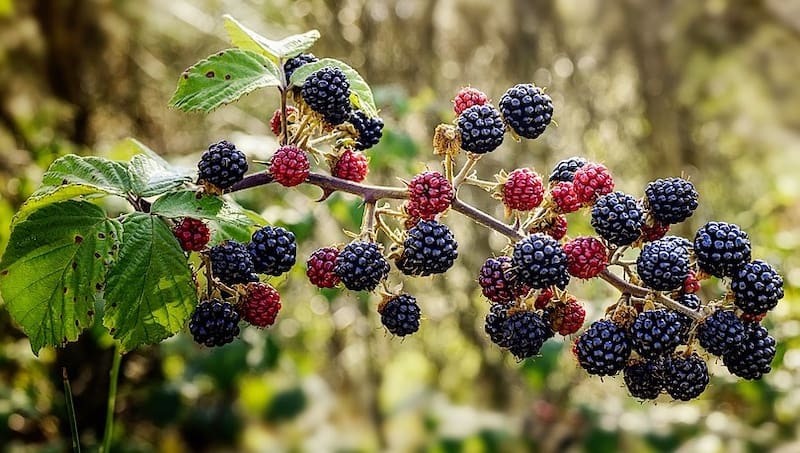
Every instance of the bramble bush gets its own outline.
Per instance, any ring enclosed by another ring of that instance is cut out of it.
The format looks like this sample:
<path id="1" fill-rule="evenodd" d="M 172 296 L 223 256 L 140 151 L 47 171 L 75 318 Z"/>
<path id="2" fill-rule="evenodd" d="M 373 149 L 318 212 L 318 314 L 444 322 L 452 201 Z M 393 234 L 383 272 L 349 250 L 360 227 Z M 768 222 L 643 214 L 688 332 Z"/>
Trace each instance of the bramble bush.
<path id="1" fill-rule="evenodd" d="M 715 221 L 704 224 L 690 240 L 670 235 L 670 228 L 690 217 L 698 205 L 698 194 L 690 180 L 673 176 L 650 182 L 639 196 L 616 191 L 612 174 L 603 164 L 576 157 L 557 162 L 546 178 L 533 167 L 512 169 L 483 180 L 477 171 L 483 154 L 500 151 L 505 140 L 534 140 L 553 123 L 554 106 L 545 89 L 523 82 L 502 93 L 496 107 L 483 92 L 468 86 L 455 95 L 453 123 L 439 125 L 433 133 L 433 152 L 441 158 L 441 169 L 413 175 L 400 187 L 367 185 L 368 159 L 363 153 L 381 140 L 383 125 L 369 86 L 357 71 L 341 61 L 305 53 L 320 36 L 315 30 L 273 42 L 226 15 L 225 28 L 234 47 L 211 55 L 182 72 L 171 105 L 181 110 L 209 112 L 259 88 L 276 87 L 280 94 L 280 105 L 264 114 L 281 144 L 268 161 L 248 161 L 247 154 L 225 139 L 209 146 L 195 169 L 176 167 L 134 139 L 123 144 L 136 155 L 126 163 L 93 156 L 66 155 L 51 164 L 40 186 L 15 215 L 10 242 L 0 265 L 0 289 L 11 316 L 29 337 L 33 352 L 74 341 L 99 315 L 121 352 L 162 341 L 187 328 L 197 342 L 212 348 L 236 340 L 242 323 L 265 329 L 274 323 L 281 307 L 280 296 L 269 281 L 296 265 L 295 235 L 236 204 L 228 194 L 272 183 L 291 188 L 306 183 L 323 189 L 319 202 L 338 191 L 362 198 L 364 212 L 360 232 L 343 232 L 343 242 L 317 249 L 306 259 L 307 275 L 312 285 L 378 293 L 381 322 L 392 335 L 405 336 L 418 331 L 424 304 L 402 290 L 402 278 L 444 274 L 458 258 L 458 241 L 443 220 L 458 214 L 508 237 L 508 245 L 476 270 L 477 280 L 489 303 L 484 326 L 489 339 L 521 360 L 538 355 L 543 343 L 555 335 L 577 335 L 572 351 L 586 372 L 604 377 L 621 373 L 633 398 L 653 399 L 665 392 L 674 399 L 689 400 L 701 395 L 709 381 L 707 361 L 718 355 L 732 375 L 757 380 L 770 371 L 776 343 L 760 322 L 783 296 L 783 279 L 771 265 L 751 257 L 750 238 L 737 225 Z M 571 279 L 600 279 L 620 290 L 620 297 L 583 331 L 585 309 L 567 288 Z M 483 190 L 505 206 L 506 217 L 499 220 L 463 201 L 458 193 L 469 186 Z M 570 215 L 588 211 L 596 236 L 569 237 Z M 726 291 L 705 301 L 698 296 L 702 283 L 717 279 Z M 128 210 L 109 213 L 97 199 L 111 196 L 127 201 Z"/>

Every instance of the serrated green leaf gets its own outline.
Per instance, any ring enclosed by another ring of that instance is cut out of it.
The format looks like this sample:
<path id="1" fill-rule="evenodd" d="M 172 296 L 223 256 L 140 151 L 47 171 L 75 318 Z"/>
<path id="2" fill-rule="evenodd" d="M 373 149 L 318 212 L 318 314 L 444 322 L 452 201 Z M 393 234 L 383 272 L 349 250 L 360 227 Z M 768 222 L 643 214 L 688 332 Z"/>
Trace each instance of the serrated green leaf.
<path id="1" fill-rule="evenodd" d="M 258 88 L 281 85 L 281 76 L 278 68 L 271 60 L 260 54 L 249 50 L 228 49 L 210 56 L 184 71 L 180 77 L 176 91 L 169 104 L 184 111 L 197 111 L 208 112 L 222 105 L 230 103 Z"/>
<path id="2" fill-rule="evenodd" d="M 141 213 L 132 213 L 123 222 L 124 236 L 118 260 L 108 273 L 108 282 L 105 294 L 106 303 L 103 323 L 110 331 L 113 337 L 119 340 L 124 350 L 131 350 L 142 344 L 157 343 L 173 335 L 182 329 L 197 303 L 197 296 L 191 273 L 185 256 L 168 225 L 161 218 Z"/>
<path id="3" fill-rule="evenodd" d="M 81 184 L 68 184 L 56 187 L 50 186 L 40 188 L 25 201 L 14 216 L 12 225 L 18 223 L 28 217 L 31 213 L 48 205 L 75 198 L 95 195 L 100 196 L 108 195 L 110 193 L 97 187 Z"/>
<path id="4" fill-rule="evenodd" d="M 377 117 L 378 113 L 371 88 L 357 71 L 345 63 L 339 60 L 328 58 L 324 58 L 316 62 L 303 65 L 294 71 L 290 79 L 290 85 L 301 86 L 308 76 L 322 68 L 327 67 L 337 67 L 346 75 L 350 84 L 351 98 L 352 103 L 370 117 Z"/>
<path id="5" fill-rule="evenodd" d="M 281 59 L 285 59 L 296 56 L 309 48 L 319 39 L 320 34 L 316 29 L 305 33 L 290 36 L 278 41 L 271 40 L 255 32 L 242 24 L 230 15 L 223 15 L 224 26 L 233 45 L 239 48 L 256 52 L 266 56 L 278 64 Z"/>
<path id="6" fill-rule="evenodd" d="M 224 204 L 222 199 L 218 197 L 210 195 L 205 195 L 198 198 L 198 192 L 192 191 L 180 191 L 167 194 L 156 200 L 151 207 L 151 213 L 170 218 L 190 217 L 201 219 L 215 219 L 222 209 Z"/>
<path id="7" fill-rule="evenodd" d="M 142 197 L 148 197 L 163 194 L 167 192 L 178 188 L 191 181 L 193 177 L 175 172 L 166 167 L 162 166 L 159 162 L 144 154 L 134 155 L 128 165 L 128 169 L 130 176 L 132 193 Z"/>
<path id="8" fill-rule="evenodd" d="M 256 226 L 269 224 L 266 220 L 256 212 L 244 208 L 234 201 L 230 200 L 226 200 L 222 208 L 215 219 L 210 220 L 212 232 L 211 243 L 216 244 L 228 239 L 234 239 L 240 242 L 247 242 L 251 239 L 251 235 Z"/>
<path id="9" fill-rule="evenodd" d="M 0 263 L 0 291 L 12 317 L 29 337 L 34 354 L 47 345 L 58 346 L 77 339 L 83 329 L 91 325 L 96 297 L 100 297 L 108 266 L 115 260 L 122 229 L 120 223 L 107 217 L 102 209 L 88 202 L 65 201 L 44 207 L 34 212 L 24 221 L 18 223 L 12 232 L 8 247 Z"/>
<path id="10" fill-rule="evenodd" d="M 195 177 L 197 169 L 193 167 L 186 167 L 173 164 L 164 159 L 160 155 L 138 140 L 134 138 L 126 138 L 113 146 L 109 152 L 109 155 L 113 156 L 117 159 L 122 160 L 131 160 L 137 155 L 142 154 L 152 159 L 161 167 L 172 173 L 188 177 Z"/>
<path id="11" fill-rule="evenodd" d="M 124 196 L 130 189 L 130 181 L 126 166 L 122 163 L 99 157 L 89 156 L 85 157 L 71 154 L 62 157 L 53 162 L 43 176 L 41 187 L 55 187 L 68 184 L 80 184 L 95 187 L 110 194 Z"/>

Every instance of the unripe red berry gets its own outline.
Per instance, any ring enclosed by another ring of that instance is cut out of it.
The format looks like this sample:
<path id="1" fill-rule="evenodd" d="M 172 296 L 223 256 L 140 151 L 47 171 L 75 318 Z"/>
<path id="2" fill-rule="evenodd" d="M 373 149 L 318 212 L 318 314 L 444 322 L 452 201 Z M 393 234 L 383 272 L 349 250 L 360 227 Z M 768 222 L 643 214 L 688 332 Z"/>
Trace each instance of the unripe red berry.
<path id="1" fill-rule="evenodd" d="M 409 194 L 409 200 L 406 206 L 408 214 L 414 217 L 418 217 L 424 220 L 431 220 L 438 214 L 446 210 L 450 205 L 454 196 L 454 189 L 445 176 L 440 173 L 432 171 L 427 171 L 413 177 L 408 186 Z"/>
<path id="2" fill-rule="evenodd" d="M 570 335 L 576 333 L 584 324 L 586 312 L 582 305 L 576 299 L 572 298 L 566 304 L 562 304 L 557 305 L 551 317 L 551 328 L 555 331 L 564 336 Z"/>
<path id="3" fill-rule="evenodd" d="M 270 126 L 271 130 L 276 136 L 280 136 L 282 126 L 281 109 L 277 109 L 274 113 L 270 121 Z M 291 115 L 296 113 L 297 109 L 292 106 L 286 106 L 287 122 L 287 126 L 291 123 L 288 118 Z"/>
<path id="4" fill-rule="evenodd" d="M 274 323 L 281 308 L 280 295 L 272 286 L 259 282 L 247 284 L 247 292 L 243 299 L 239 310 L 243 319 L 252 325 L 263 328 L 270 326 Z"/>
<path id="5" fill-rule="evenodd" d="M 336 259 L 340 250 L 333 247 L 323 247 L 313 252 L 309 257 L 307 261 L 307 269 L 306 274 L 312 284 L 320 288 L 333 288 L 340 282 L 340 278 L 335 272 Z"/>
<path id="6" fill-rule="evenodd" d="M 544 194 L 544 189 L 542 178 L 536 173 L 528 168 L 522 168 L 512 171 L 508 176 L 507 181 L 503 184 L 502 189 L 503 202 L 508 208 L 523 211 L 528 211 L 537 207 L 542 201 Z"/>
<path id="7" fill-rule="evenodd" d="M 604 244 L 596 238 L 592 237 L 578 237 L 563 245 L 563 249 L 567 256 L 568 264 L 568 272 L 575 277 L 586 279 L 593 278 L 603 271 L 608 266 L 608 253 Z"/>
<path id="8" fill-rule="evenodd" d="M 210 231 L 207 225 L 202 220 L 186 217 L 174 228 L 174 233 L 184 251 L 202 251 L 210 240 Z"/>
<path id="9" fill-rule="evenodd" d="M 597 163 L 587 163 L 576 171 L 573 180 L 574 188 L 579 202 L 589 204 L 594 202 L 599 196 L 607 194 L 613 191 L 615 185 L 613 178 L 608 170 L 604 165 Z"/>
<path id="10" fill-rule="evenodd" d="M 559 182 L 551 188 L 551 196 L 556 206 L 557 212 L 564 214 L 577 211 L 581 207 L 581 203 L 576 194 L 573 183 L 567 182 Z"/>
<path id="11" fill-rule="evenodd" d="M 536 299 L 534 303 L 534 308 L 539 309 L 543 309 L 549 305 L 554 295 L 552 288 L 547 288 L 543 289 Z"/>
<path id="12" fill-rule="evenodd" d="M 642 240 L 649 242 L 654 241 L 660 239 L 665 236 L 667 232 L 671 229 L 669 224 L 663 224 L 658 222 L 654 222 L 653 225 L 646 224 L 642 226 Z"/>
<path id="13" fill-rule="evenodd" d="M 456 115 L 460 115 L 466 109 L 475 105 L 483 105 L 489 102 L 486 94 L 479 90 L 469 87 L 465 87 L 460 90 L 453 101 L 454 111 Z"/>
<path id="14" fill-rule="evenodd" d="M 367 158 L 363 153 L 349 149 L 346 149 L 338 159 L 333 167 L 332 172 L 333 176 L 355 182 L 361 182 L 365 179 L 368 172 L 368 162 Z"/>
<path id="15" fill-rule="evenodd" d="M 292 187 L 302 183 L 308 178 L 309 172 L 309 163 L 308 158 L 303 150 L 295 146 L 289 145 L 285 145 L 278 149 L 272 157 L 270 164 L 270 173 L 277 182 L 286 187 Z"/>

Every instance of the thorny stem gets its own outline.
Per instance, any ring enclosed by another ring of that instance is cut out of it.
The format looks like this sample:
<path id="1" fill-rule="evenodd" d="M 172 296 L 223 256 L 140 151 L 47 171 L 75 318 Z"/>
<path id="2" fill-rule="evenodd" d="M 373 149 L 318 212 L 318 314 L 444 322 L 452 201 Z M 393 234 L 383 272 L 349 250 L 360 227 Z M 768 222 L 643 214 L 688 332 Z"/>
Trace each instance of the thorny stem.
<path id="1" fill-rule="evenodd" d="M 374 232 L 376 217 L 376 201 L 364 203 L 365 205 L 362 222 L 362 227 L 361 234 L 369 234 L 374 237 L 375 230 Z"/>
<path id="2" fill-rule="evenodd" d="M 377 186 L 358 183 L 319 173 L 311 172 L 306 182 L 321 188 L 326 191 L 340 191 L 360 196 L 368 206 L 382 199 L 408 199 L 408 190 L 404 187 Z M 520 241 L 525 237 L 520 231 L 454 196 L 451 206 L 452 209 L 482 225 L 504 235 L 514 242 Z M 598 276 L 624 294 L 628 294 L 638 297 L 646 297 L 651 291 L 646 288 L 630 283 L 607 269 Z M 231 188 L 230 193 L 270 183 L 274 180 L 267 172 L 260 172 L 248 176 Z M 682 313 L 697 321 L 702 320 L 703 315 L 667 297 L 660 293 L 656 293 L 656 300 L 668 308 Z M 388 230 L 381 219 L 377 219 L 378 224 L 383 229 Z"/>
<path id="3" fill-rule="evenodd" d="M 473 169 L 480 159 L 481 155 L 470 153 L 467 161 L 457 175 L 453 179 L 452 183 L 453 187 L 457 190 L 458 188 L 464 181 L 468 176 L 470 171 Z"/>

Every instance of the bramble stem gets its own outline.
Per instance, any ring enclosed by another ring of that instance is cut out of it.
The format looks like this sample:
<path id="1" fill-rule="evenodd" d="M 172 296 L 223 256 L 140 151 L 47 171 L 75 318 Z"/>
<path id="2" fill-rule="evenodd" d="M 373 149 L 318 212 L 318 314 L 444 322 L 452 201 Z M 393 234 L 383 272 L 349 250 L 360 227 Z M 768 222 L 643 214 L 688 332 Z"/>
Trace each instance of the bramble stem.
<path id="1" fill-rule="evenodd" d="M 107 410 L 105 428 L 101 453 L 110 453 L 113 434 L 114 415 L 115 409 L 115 403 L 117 391 L 118 378 L 122 355 L 119 348 L 119 343 L 115 343 L 112 365 L 110 372 L 110 380 L 107 404 Z"/>
<path id="2" fill-rule="evenodd" d="M 287 114 L 287 91 L 284 87 L 280 89 L 281 115 L 281 131 L 280 142 L 282 146 L 288 144 L 289 136 Z"/>
<path id="3" fill-rule="evenodd" d="M 72 448 L 74 453 L 80 453 L 81 451 L 75 411 L 71 388 L 68 377 L 66 368 L 62 368 L 62 378 L 64 389 L 66 403 L 66 407 L 70 428 L 72 440 Z"/>
<path id="4" fill-rule="evenodd" d="M 453 179 L 452 183 L 453 187 L 457 190 L 458 188 L 464 181 L 469 175 L 469 172 L 473 169 L 483 155 L 470 153 L 469 152 L 467 161 L 464 165 L 459 172 Z"/>

